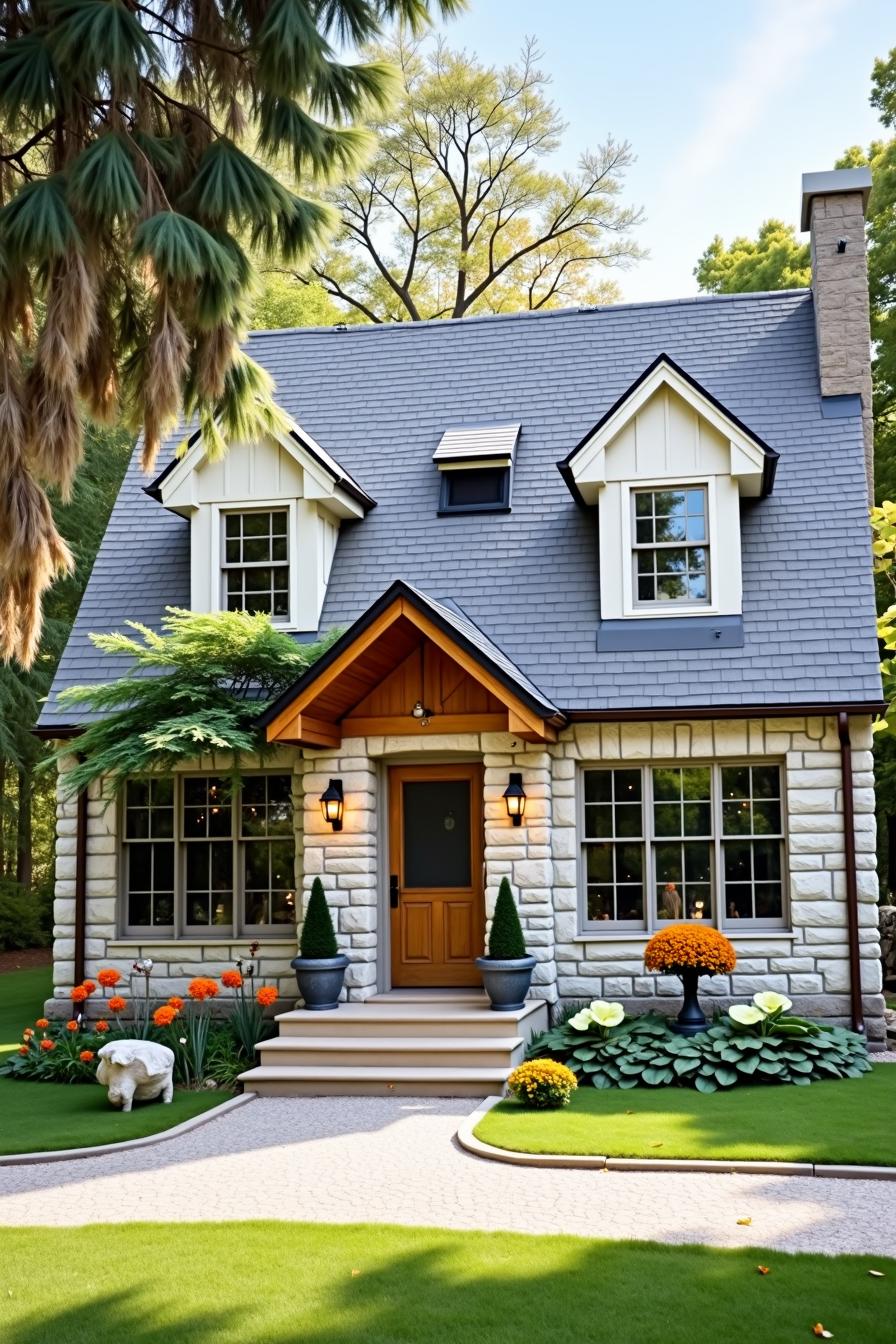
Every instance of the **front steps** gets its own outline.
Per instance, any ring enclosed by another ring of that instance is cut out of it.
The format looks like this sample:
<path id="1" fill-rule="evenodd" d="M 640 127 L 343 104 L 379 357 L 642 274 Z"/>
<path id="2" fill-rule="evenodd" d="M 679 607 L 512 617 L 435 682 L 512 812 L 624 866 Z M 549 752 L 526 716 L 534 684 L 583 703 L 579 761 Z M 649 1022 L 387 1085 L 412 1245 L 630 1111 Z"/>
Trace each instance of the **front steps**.
<path id="1" fill-rule="evenodd" d="M 328 1095 L 487 1096 L 503 1090 L 507 1075 L 524 1057 L 528 1038 L 548 1026 L 547 1006 L 543 1000 L 530 1000 L 518 1012 L 494 1013 L 484 995 L 475 991 L 403 990 L 376 996 L 362 1003 L 349 1003 L 332 1012 L 293 1011 L 278 1015 L 279 1036 L 258 1046 L 260 1065 L 241 1075 L 240 1082 L 260 1096 Z"/>

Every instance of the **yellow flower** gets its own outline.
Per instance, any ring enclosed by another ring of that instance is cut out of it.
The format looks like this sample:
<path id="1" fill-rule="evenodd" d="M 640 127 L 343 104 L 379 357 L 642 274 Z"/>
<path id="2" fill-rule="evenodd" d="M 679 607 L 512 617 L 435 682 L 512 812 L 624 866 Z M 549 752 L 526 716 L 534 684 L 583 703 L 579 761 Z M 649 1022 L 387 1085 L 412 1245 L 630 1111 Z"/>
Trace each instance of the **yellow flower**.
<path id="1" fill-rule="evenodd" d="M 577 1085 L 575 1074 L 565 1065 L 551 1059 L 536 1059 L 518 1066 L 509 1076 L 507 1083 L 510 1092 L 526 1105 L 536 1108 L 559 1107 L 567 1104 Z"/>
<path id="2" fill-rule="evenodd" d="M 590 1012 L 595 1023 L 600 1026 L 609 1028 L 620 1024 L 626 1015 L 623 1005 L 617 1002 L 611 1002 L 600 1000 L 594 1000 L 590 1005 Z"/>
<path id="3" fill-rule="evenodd" d="M 729 1010 L 729 1016 L 737 1023 L 741 1025 L 754 1025 L 763 1020 L 765 1015 L 759 1008 L 748 1005 L 734 1005 Z"/>
<path id="4" fill-rule="evenodd" d="M 792 1006 L 792 1001 L 784 995 L 769 991 L 753 994 L 753 1002 L 761 1013 L 765 1015 L 789 1010 Z"/>

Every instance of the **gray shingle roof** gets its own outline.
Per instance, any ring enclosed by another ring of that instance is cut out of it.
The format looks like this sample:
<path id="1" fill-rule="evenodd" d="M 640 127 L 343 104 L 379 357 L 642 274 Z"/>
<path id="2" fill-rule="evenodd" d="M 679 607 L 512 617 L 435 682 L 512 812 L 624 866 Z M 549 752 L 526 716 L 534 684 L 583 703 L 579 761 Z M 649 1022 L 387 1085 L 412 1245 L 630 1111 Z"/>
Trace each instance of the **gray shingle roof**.
<path id="1" fill-rule="evenodd" d="M 823 417 L 819 391 L 811 294 L 796 291 L 421 324 L 256 333 L 249 350 L 276 378 L 278 400 L 379 504 L 363 521 L 343 524 L 323 611 L 322 628 L 351 625 L 396 578 L 451 599 L 542 695 L 565 711 L 818 703 L 866 703 L 880 698 L 860 417 Z M 576 507 L 556 467 L 662 350 L 780 455 L 774 493 L 742 504 L 744 647 L 630 653 L 595 650 L 600 608 L 596 513 Z M 157 626 L 165 604 L 189 605 L 189 525 L 146 495 L 136 458 L 129 468 L 41 723 L 73 721 L 54 701 L 62 686 L 109 677 L 114 664 L 91 648 L 87 632 L 119 628 L 128 616 Z M 511 513 L 438 517 L 439 478 L 432 456 L 446 428 L 464 423 L 520 423 Z"/>

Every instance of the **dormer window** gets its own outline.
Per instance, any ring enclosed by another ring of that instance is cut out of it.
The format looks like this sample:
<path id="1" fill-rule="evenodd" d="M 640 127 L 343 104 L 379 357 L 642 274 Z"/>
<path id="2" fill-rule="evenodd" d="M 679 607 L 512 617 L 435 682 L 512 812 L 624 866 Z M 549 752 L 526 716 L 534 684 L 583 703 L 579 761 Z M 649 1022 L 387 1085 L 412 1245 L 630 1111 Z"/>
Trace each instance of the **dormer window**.
<path id="1" fill-rule="evenodd" d="M 634 596 L 636 605 L 663 603 L 709 603 L 710 597 L 708 510 L 706 488 L 701 485 L 657 490 L 634 490 L 631 497 L 634 512 L 633 525 Z"/>
<path id="2" fill-rule="evenodd" d="M 432 458 L 441 473 L 441 483 L 438 510 L 440 514 L 506 511 L 510 509 L 514 452 L 520 428 L 519 424 L 474 426 L 446 430 Z"/>
<path id="3" fill-rule="evenodd" d="M 223 513 L 224 539 L 222 568 L 223 588 L 223 604 L 228 611 L 264 612 L 281 621 L 288 620 L 290 611 L 288 509 L 230 512 Z"/>

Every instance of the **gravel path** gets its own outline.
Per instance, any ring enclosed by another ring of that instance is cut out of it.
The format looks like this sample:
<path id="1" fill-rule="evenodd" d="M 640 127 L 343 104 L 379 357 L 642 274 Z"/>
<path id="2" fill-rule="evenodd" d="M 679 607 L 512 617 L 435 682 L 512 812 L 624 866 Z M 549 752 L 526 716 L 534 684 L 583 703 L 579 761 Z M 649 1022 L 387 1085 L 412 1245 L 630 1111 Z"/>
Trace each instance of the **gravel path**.
<path id="1" fill-rule="evenodd" d="M 318 1098 L 257 1100 L 186 1135 L 155 1146 L 102 1158 L 0 1169 L 0 1224 L 70 1226 L 93 1222 L 233 1220 L 259 1218 L 329 1222 L 385 1222 L 421 1226 L 656 1239 L 669 1242 L 699 1242 L 716 1246 L 761 1245 L 783 1249 L 882 1254 L 892 1245 L 889 1231 L 896 1223 L 896 1183 L 808 1178 L 522 1169 L 478 1159 L 460 1150 L 452 1138 L 459 1120 L 475 1107 L 470 1099 Z M 737 1226 L 740 1218 L 752 1218 L 751 1226 Z"/>

